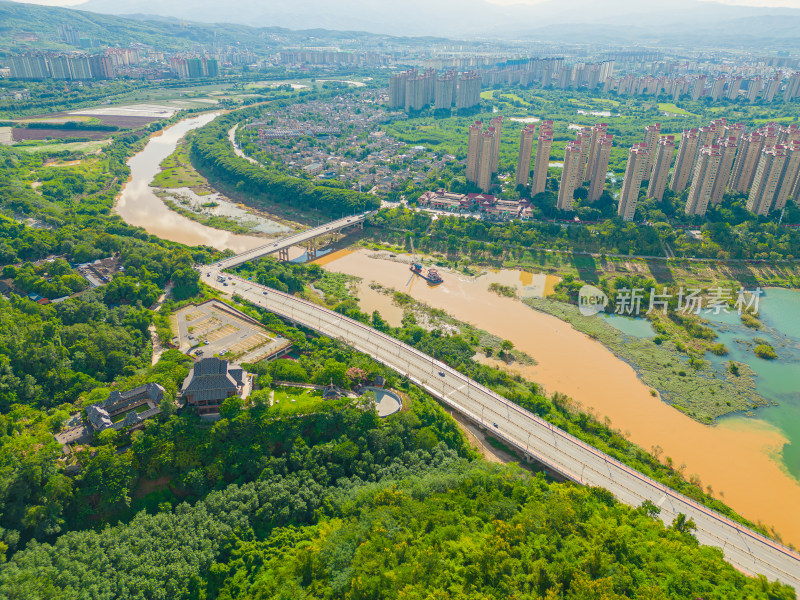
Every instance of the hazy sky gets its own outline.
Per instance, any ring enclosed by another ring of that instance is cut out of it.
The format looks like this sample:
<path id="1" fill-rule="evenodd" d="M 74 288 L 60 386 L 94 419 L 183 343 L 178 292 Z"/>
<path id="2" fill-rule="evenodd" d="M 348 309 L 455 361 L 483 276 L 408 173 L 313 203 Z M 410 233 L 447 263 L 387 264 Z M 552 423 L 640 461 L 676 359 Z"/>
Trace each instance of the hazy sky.
<path id="1" fill-rule="evenodd" d="M 800 0 L 702 0 L 734 5 L 758 6 L 773 7 L 784 7 L 800 9 Z M 81 4 L 85 0 L 16 0 L 14 1 L 55 6 L 75 6 Z M 486 0 L 489 2 L 496 4 L 510 5 L 515 4 L 525 4 L 532 5 L 540 3 L 548 0 Z M 141 4 L 144 12 L 153 5 L 150 0 L 142 0 Z M 397 0 L 373 0 L 377 2 L 394 2 Z M 431 0 L 432 3 L 437 0 Z"/>

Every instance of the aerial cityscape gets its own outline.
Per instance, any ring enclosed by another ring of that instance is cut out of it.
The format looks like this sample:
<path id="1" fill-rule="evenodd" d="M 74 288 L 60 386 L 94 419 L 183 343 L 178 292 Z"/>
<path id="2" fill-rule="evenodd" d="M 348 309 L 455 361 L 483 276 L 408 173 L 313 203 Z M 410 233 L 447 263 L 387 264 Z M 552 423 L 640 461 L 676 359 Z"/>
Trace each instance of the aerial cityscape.
<path id="1" fill-rule="evenodd" d="M 0 1 L 0 599 L 232 600 L 237 599 L 797 599 L 800 585 L 800 24 L 800 1 L 467 0 L 324 2 L 168 0 L 158 5 L 132 0 Z"/>

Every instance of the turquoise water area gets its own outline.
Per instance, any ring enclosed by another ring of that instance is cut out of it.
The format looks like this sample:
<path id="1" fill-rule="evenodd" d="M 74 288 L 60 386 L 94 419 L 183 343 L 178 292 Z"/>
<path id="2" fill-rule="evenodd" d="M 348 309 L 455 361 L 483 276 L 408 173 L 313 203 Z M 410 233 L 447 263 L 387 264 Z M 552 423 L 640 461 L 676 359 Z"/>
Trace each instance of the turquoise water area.
<path id="1" fill-rule="evenodd" d="M 704 357 L 720 370 L 726 369 L 726 363 L 731 360 L 747 364 L 756 374 L 756 386 L 761 395 L 776 405 L 757 410 L 758 417 L 778 427 L 788 439 L 782 450 L 781 458 L 788 471 L 800 480 L 800 291 L 776 288 L 768 288 L 760 300 L 759 309 L 762 328 L 757 330 L 746 327 L 736 312 L 715 314 L 702 311 L 700 316 L 709 320 L 718 335 L 717 342 L 723 343 L 729 350 L 728 356 L 718 357 L 709 353 Z M 607 322 L 625 334 L 641 338 L 654 338 L 655 334 L 648 321 L 642 318 L 636 319 L 614 315 L 603 315 Z M 753 347 L 758 344 L 757 337 L 773 346 L 778 356 L 777 360 L 765 360 L 754 356 Z"/>

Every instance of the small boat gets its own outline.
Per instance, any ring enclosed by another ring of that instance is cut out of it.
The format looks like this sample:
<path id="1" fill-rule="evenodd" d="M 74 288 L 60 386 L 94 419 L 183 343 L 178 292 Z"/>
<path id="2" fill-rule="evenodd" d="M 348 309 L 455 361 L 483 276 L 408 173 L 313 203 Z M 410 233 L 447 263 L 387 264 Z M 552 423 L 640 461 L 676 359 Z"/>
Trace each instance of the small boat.
<path id="1" fill-rule="evenodd" d="M 412 263 L 410 270 L 424 279 L 431 285 L 436 285 L 441 284 L 443 280 L 435 269 L 428 269 L 426 272 L 421 264 L 417 263 Z"/>

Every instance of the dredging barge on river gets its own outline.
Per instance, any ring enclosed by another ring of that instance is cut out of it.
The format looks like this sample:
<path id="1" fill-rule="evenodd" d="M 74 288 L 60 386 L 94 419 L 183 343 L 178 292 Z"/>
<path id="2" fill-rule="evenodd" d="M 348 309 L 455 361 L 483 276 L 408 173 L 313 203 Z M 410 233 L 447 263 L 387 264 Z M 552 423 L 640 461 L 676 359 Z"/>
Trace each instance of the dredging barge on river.
<path id="1" fill-rule="evenodd" d="M 410 270 L 427 281 L 431 285 L 439 285 L 443 280 L 436 269 L 428 269 L 426 272 L 421 264 L 415 262 L 410 266 Z"/>

